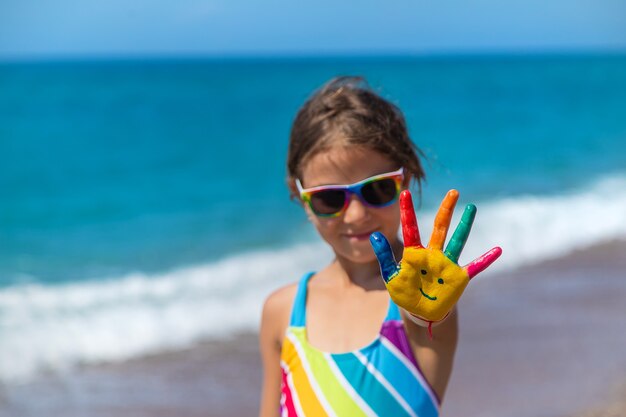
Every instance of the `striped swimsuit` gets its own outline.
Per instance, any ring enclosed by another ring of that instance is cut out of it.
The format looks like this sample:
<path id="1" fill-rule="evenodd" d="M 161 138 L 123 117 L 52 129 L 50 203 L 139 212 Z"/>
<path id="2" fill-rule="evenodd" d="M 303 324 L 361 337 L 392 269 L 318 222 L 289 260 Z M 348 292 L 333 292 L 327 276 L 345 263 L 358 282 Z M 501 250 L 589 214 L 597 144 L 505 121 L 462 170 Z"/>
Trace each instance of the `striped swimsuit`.
<path id="1" fill-rule="evenodd" d="M 439 400 L 421 372 L 409 344 L 397 306 L 390 300 L 388 312 L 377 339 L 361 349 L 344 353 L 328 353 L 319 350 L 309 344 L 305 335 L 307 283 L 313 273 L 308 273 L 301 279 L 296 295 L 290 321 L 282 347 L 281 358 L 282 378 L 281 417 L 301 416 L 321 417 L 326 416 L 348 417 L 369 416 L 394 416 L 433 417 L 439 415 Z"/>

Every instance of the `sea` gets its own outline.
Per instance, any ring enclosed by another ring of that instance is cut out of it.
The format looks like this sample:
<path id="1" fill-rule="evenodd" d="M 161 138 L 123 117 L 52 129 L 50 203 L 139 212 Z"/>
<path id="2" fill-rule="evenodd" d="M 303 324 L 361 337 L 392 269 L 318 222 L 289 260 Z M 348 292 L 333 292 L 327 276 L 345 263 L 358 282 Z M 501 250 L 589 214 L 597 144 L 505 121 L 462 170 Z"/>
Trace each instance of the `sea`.
<path id="1" fill-rule="evenodd" d="M 342 57 L 271 57 L 92 59 L 0 62 L 0 385 L 9 386 L 84 366 L 113 363 L 165 352 L 174 352 L 243 332 L 257 332 L 263 300 L 270 292 L 331 261 L 332 253 L 309 223 L 300 206 L 290 199 L 285 182 L 289 130 L 297 110 L 315 89 L 336 75 L 364 76 L 374 90 L 403 109 L 413 142 L 423 151 L 426 174 L 417 206 L 421 232 L 428 237 L 437 206 L 449 188 L 460 190 L 460 206 L 475 202 L 479 213 L 460 263 L 469 262 L 496 244 L 505 251 L 493 271 L 514 270 L 605 242 L 626 240 L 626 54 L 526 54 Z M 498 279 L 488 271 L 478 279 Z"/>

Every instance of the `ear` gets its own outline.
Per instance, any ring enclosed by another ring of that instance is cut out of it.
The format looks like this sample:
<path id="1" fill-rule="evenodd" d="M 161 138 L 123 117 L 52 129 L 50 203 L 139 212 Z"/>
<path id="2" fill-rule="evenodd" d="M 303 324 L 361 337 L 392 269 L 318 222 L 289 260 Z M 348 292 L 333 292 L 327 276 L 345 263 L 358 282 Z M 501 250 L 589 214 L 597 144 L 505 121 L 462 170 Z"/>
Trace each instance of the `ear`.
<path id="1" fill-rule="evenodd" d="M 309 208 L 305 206 L 305 210 L 307 217 L 308 221 L 314 225 L 317 219 L 315 215 L 311 212 Z"/>
<path id="2" fill-rule="evenodd" d="M 290 199 L 302 205 L 302 201 L 299 194 L 296 184 L 295 178 L 289 176 L 286 180 L 290 195 Z"/>
<path id="3" fill-rule="evenodd" d="M 298 197 L 297 197 L 293 200 L 299 203 L 307 217 L 308 221 L 312 223 L 313 224 L 315 224 L 318 220 L 317 216 L 313 213 L 308 204 L 304 204 L 302 200 Z"/>

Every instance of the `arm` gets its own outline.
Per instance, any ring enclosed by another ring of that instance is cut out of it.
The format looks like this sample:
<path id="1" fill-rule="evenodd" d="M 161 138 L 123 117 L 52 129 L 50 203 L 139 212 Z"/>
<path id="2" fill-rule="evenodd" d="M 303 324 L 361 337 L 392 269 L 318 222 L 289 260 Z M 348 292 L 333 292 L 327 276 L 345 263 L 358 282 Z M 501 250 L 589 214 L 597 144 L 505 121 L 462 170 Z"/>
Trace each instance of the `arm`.
<path id="1" fill-rule="evenodd" d="M 295 293 L 296 285 L 291 285 L 278 290 L 270 295 L 265 302 L 263 308 L 259 338 L 260 351 L 263 367 L 263 381 L 259 417 L 278 417 L 280 409 L 281 383 L 282 374 L 280 364 L 282 341 L 289 319 L 289 314 Z"/>
<path id="2" fill-rule="evenodd" d="M 438 398 L 442 401 L 450 378 L 458 339 L 458 316 L 456 307 L 445 320 L 435 325 L 436 329 L 436 337 L 433 338 L 429 337 L 427 329 L 428 324 L 420 325 L 415 323 L 404 310 L 401 310 L 408 338 L 415 356 L 425 377 L 435 392 Z"/>
<path id="3" fill-rule="evenodd" d="M 422 244 L 410 193 L 406 189 L 400 196 L 401 219 L 404 244 L 403 258 L 400 263 L 396 262 L 389 243 L 383 235 L 377 232 L 373 233 L 370 239 L 381 268 L 381 274 L 392 299 L 401 308 L 405 326 L 413 350 L 426 378 L 441 400 L 445 392 L 451 371 L 458 338 L 458 323 L 455 305 L 471 279 L 486 268 L 500 256 L 502 250 L 498 247 L 494 248 L 462 268 L 457 262 L 470 232 L 476 212 L 475 206 L 470 204 L 466 208 L 461 220 L 445 250 L 443 249 L 454 208 L 458 198 L 458 192 L 451 190 L 444 199 L 437 213 L 431 238 L 427 247 Z M 432 330 L 437 325 L 436 337 L 433 337 Z"/>
<path id="4" fill-rule="evenodd" d="M 261 358 L 263 365 L 263 381 L 260 408 L 259 417 L 276 417 L 279 413 L 280 385 L 281 372 L 280 369 L 280 345 L 276 338 L 275 330 L 273 329 L 275 321 L 272 317 L 273 310 L 269 298 L 264 305 L 259 338 Z"/>

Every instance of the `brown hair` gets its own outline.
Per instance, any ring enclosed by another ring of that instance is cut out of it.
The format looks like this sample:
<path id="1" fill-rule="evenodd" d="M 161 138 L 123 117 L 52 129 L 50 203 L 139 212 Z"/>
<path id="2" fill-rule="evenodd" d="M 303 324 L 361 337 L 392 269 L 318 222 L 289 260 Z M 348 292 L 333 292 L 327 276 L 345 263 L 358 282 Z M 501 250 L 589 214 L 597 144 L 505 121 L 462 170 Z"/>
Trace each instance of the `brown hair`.
<path id="1" fill-rule="evenodd" d="M 297 113 L 291 129 L 287 160 L 288 178 L 289 183 L 302 176 L 301 167 L 313 156 L 322 151 L 338 145 L 361 145 L 386 155 L 400 166 L 416 181 L 421 195 L 421 181 L 426 177 L 418 156 L 424 157 L 423 153 L 410 139 L 403 114 L 397 106 L 376 94 L 362 77 L 339 77 L 332 79 L 315 92 L 304 104 Z"/>

